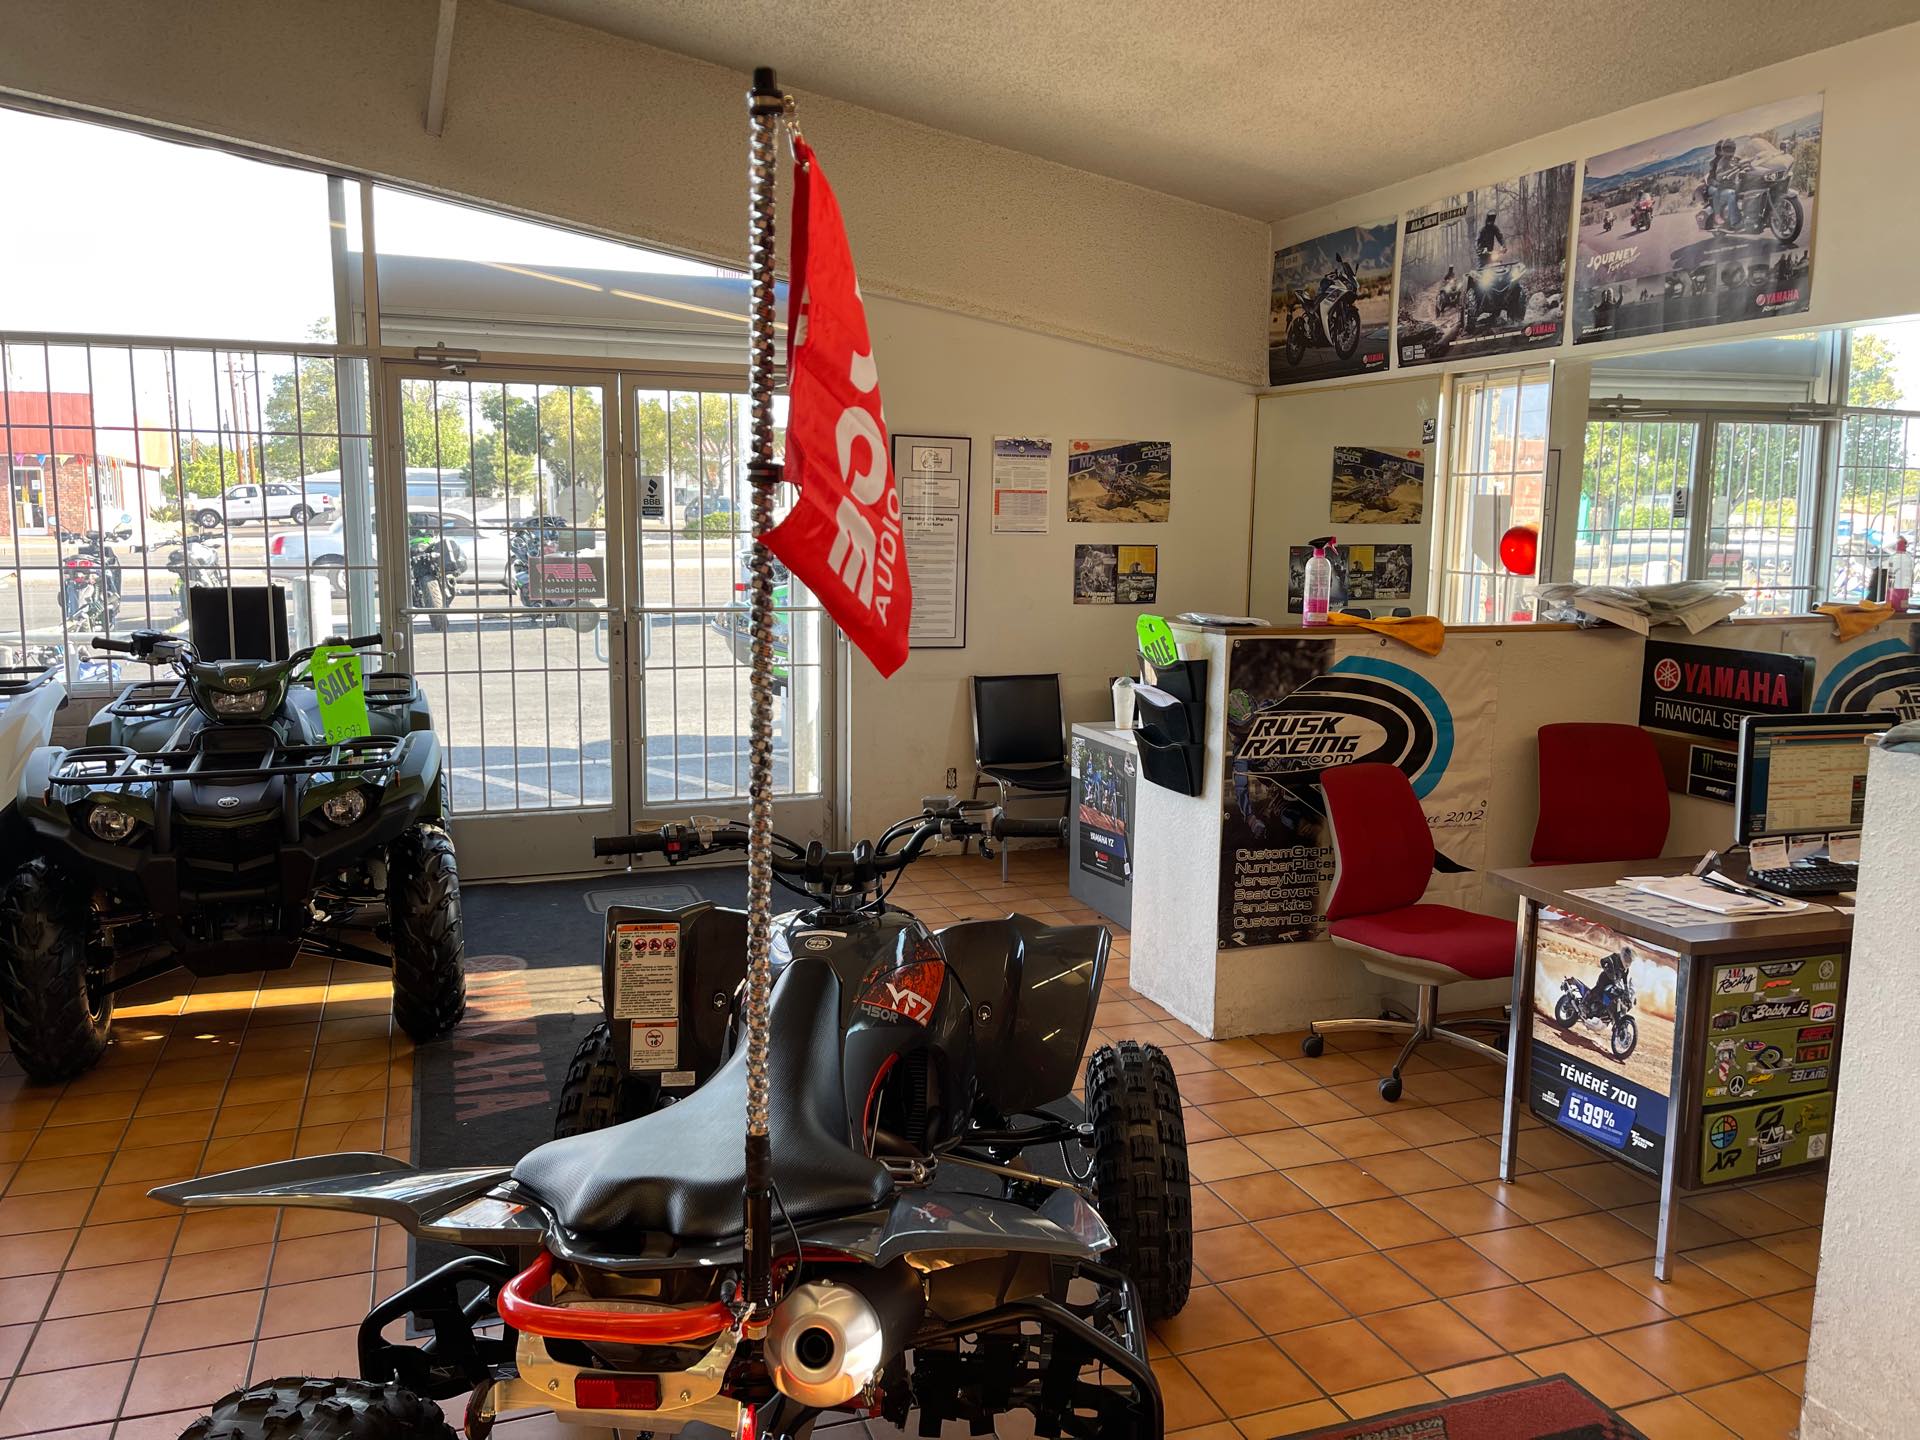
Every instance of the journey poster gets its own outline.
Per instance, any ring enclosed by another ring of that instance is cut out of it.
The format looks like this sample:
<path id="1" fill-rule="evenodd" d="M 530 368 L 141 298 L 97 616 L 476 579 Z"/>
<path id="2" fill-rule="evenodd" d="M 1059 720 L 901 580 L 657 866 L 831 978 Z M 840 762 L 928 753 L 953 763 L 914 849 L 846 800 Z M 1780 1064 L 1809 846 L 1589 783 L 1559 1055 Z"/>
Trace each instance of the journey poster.
<path id="1" fill-rule="evenodd" d="M 1173 468 L 1171 442 L 1098 439 L 1073 439 L 1069 444 L 1067 464 L 1067 517 L 1070 523 L 1162 523 L 1169 519 Z"/>
<path id="2" fill-rule="evenodd" d="M 1419 524 L 1424 514 L 1424 453 L 1420 450 L 1382 450 L 1361 446 L 1335 446 L 1333 453 L 1330 519 L 1336 525 L 1371 524 Z"/>
<path id="3" fill-rule="evenodd" d="M 1580 200 L 1573 321 L 1576 344 L 1662 333 L 1804 311 L 1810 305 L 1810 264 L 1822 144 L 1823 96 L 1818 94 L 1761 105 L 1587 159 Z"/>
<path id="4" fill-rule="evenodd" d="M 1401 367 L 1498 354 L 1558 344 L 1565 324 L 1566 273 L 1575 166 L 1570 162 L 1462 193 L 1406 217 L 1401 241 L 1397 342 Z"/>
<path id="5" fill-rule="evenodd" d="M 1338 230 L 1274 251 L 1269 326 L 1269 383 L 1275 386 L 1386 369 L 1388 362 L 1397 224 L 1392 220 Z"/>
<path id="6" fill-rule="evenodd" d="M 1491 783 L 1493 640 L 1456 636 L 1439 656 L 1381 657 L 1374 636 L 1352 639 L 1253 638 L 1234 641 L 1228 663 L 1218 934 L 1221 949 L 1312 940 L 1325 934 L 1325 886 L 1334 869 L 1319 775 L 1335 765 L 1373 761 L 1396 764 L 1407 775 L 1429 821 L 1437 858 L 1428 899 L 1471 905 L 1480 890 L 1487 798 Z"/>

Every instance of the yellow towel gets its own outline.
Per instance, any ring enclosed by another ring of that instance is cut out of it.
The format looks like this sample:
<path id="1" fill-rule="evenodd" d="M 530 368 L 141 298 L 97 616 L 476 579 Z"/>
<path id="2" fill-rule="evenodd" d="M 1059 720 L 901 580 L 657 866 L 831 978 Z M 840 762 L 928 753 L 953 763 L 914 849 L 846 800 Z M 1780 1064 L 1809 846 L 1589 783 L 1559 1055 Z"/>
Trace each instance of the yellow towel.
<path id="1" fill-rule="evenodd" d="M 1446 628 L 1437 617 L 1429 615 L 1365 618 L 1332 611 L 1327 618 L 1332 625 L 1371 630 L 1402 642 L 1428 655 L 1437 655 L 1443 648 Z"/>
<path id="2" fill-rule="evenodd" d="M 1828 603 L 1817 606 L 1817 610 L 1833 619 L 1839 639 L 1850 639 L 1866 633 L 1894 616 L 1892 606 L 1884 602 L 1865 601 L 1857 603 Z"/>

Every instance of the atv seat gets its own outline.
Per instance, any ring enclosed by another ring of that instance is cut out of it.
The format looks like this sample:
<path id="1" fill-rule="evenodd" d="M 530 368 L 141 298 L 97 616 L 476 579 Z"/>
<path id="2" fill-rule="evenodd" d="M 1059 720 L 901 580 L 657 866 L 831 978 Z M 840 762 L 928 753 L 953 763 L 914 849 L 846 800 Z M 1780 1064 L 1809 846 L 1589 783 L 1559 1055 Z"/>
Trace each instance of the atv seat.
<path id="1" fill-rule="evenodd" d="M 680 1102 L 624 1124 L 548 1142 L 521 1158 L 512 1178 L 548 1206 L 565 1229 L 578 1235 L 661 1233 L 691 1241 L 718 1241 L 741 1234 L 747 1085 L 746 1052 L 742 1045 L 706 1083 Z M 775 987 L 770 1010 L 769 1115 L 773 1179 L 785 1214 L 794 1222 L 874 1208 L 886 1200 L 893 1186 L 885 1167 L 853 1146 L 843 1083 L 838 977 L 824 961 L 797 958 L 785 968 Z"/>

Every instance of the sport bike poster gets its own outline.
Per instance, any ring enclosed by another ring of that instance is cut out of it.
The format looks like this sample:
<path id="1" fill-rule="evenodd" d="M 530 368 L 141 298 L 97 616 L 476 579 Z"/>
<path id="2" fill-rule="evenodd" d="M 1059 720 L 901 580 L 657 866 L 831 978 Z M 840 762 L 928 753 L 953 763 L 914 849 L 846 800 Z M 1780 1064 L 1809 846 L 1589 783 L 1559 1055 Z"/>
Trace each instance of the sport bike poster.
<path id="1" fill-rule="evenodd" d="M 1274 386 L 1382 370 L 1388 366 L 1392 284 L 1396 245 L 1396 223 L 1390 220 L 1335 231 L 1274 251 L 1269 326 L 1269 383 Z"/>
<path id="2" fill-rule="evenodd" d="M 1258 638 L 1235 640 L 1229 658 L 1218 925 L 1220 949 L 1316 940 L 1325 934 L 1325 888 L 1334 868 L 1319 775 L 1337 764 L 1390 762 L 1406 773 L 1426 813 L 1437 853 L 1429 900 L 1471 904 L 1480 890 L 1491 765 L 1493 638 L 1454 636 L 1439 656 L 1382 657 L 1376 635 L 1322 639 Z"/>
<path id="3" fill-rule="evenodd" d="M 1333 449 L 1330 519 L 1336 525 L 1371 524 L 1419 524 L 1424 514 L 1424 452 L 1420 450 L 1381 450 L 1360 446 L 1338 446 Z"/>
<path id="4" fill-rule="evenodd" d="M 1067 518 L 1070 523 L 1098 523 L 1117 522 L 1162 523 L 1169 519 L 1172 475 L 1171 442 L 1100 439 L 1070 440 L 1067 463 Z"/>
<path id="5" fill-rule="evenodd" d="M 1639 1167 L 1658 1175 L 1663 1167 L 1676 1039 L 1677 957 L 1674 952 L 1627 937 L 1598 922 L 1542 906 L 1535 939 L 1530 1044 L 1529 1104 L 1538 1116 L 1585 1139 L 1611 1147 Z"/>
<path id="6" fill-rule="evenodd" d="M 1563 333 L 1570 217 L 1574 190 L 1574 165 L 1570 162 L 1457 194 L 1405 218 L 1401 242 L 1397 342 L 1401 367 L 1557 345 Z"/>
<path id="7" fill-rule="evenodd" d="M 1754 107 L 1587 159 L 1581 192 L 1574 296 L 1576 344 L 1660 333 L 1805 311 L 1810 305 L 1810 267 L 1823 126 L 1823 95 L 1815 94 Z"/>

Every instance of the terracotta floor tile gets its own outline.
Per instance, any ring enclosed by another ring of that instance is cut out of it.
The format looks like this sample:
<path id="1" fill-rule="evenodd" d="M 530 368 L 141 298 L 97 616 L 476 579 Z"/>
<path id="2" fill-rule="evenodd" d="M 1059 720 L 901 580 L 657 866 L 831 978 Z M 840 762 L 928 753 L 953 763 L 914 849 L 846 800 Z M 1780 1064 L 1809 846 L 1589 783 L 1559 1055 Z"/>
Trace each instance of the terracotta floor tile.
<path id="1" fill-rule="evenodd" d="M 1222 1041 L 1208 1041 L 1198 1044 L 1195 1048 L 1216 1065 L 1224 1069 L 1247 1065 L 1264 1063 L 1272 1057 L 1270 1052 L 1250 1037 Z"/>
<path id="2" fill-rule="evenodd" d="M 1802 1175 L 1771 1181 L 1765 1187 L 1765 1196 L 1770 1203 L 1796 1216 L 1803 1224 L 1816 1225 L 1822 1221 L 1826 1196 L 1825 1177 L 1820 1175 Z"/>
<path id="3" fill-rule="evenodd" d="M 1766 1297 L 1762 1302 L 1770 1309 L 1804 1329 L 1810 1328 L 1811 1324 L 1814 1290 L 1810 1287 L 1803 1289 Z"/>
<path id="4" fill-rule="evenodd" d="M 1740 1440 L 1736 1435 L 1683 1397 L 1676 1395 L 1630 1407 L 1619 1413 L 1651 1440 Z"/>
<path id="5" fill-rule="evenodd" d="M 1654 1252 L 1653 1239 L 1609 1215 L 1593 1213 L 1561 1218 L 1544 1222 L 1539 1228 L 1601 1268 L 1633 1262 L 1650 1261 Z"/>
<path id="6" fill-rule="evenodd" d="M 1224 1202 L 1219 1199 L 1204 1185 L 1195 1185 L 1191 1190 L 1192 1223 L 1195 1232 L 1240 1223 L 1241 1217 Z"/>
<path id="7" fill-rule="evenodd" d="M 1511 1277 L 1470 1247 L 1454 1237 L 1394 1249 L 1390 1259 L 1434 1294 L 1443 1297 L 1506 1286 L 1511 1283 Z"/>
<path id="8" fill-rule="evenodd" d="M 1674 1244 L 1677 1249 L 1685 1250 L 1721 1244 L 1738 1238 L 1719 1223 L 1680 1206 L 1675 1212 L 1672 1230 Z M 1658 1204 L 1649 1203 L 1616 1209 L 1613 1213 L 1620 1219 L 1651 1236 L 1657 1232 Z"/>
<path id="9" fill-rule="evenodd" d="M 1476 1101 L 1467 1101 L 1436 1107 L 1440 1112 L 1455 1120 L 1470 1131 L 1481 1136 L 1498 1135 L 1503 1123 L 1503 1106 L 1501 1101 L 1489 1097 Z"/>
<path id="10" fill-rule="evenodd" d="M 0 1278 L 18 1275 L 53 1272 L 59 1270 L 72 1247 L 77 1231 L 66 1229 L 11 1236 L 0 1242 Z"/>
<path id="11" fill-rule="evenodd" d="M 89 1124 L 68 1126 L 39 1131 L 32 1138 L 30 1146 L 20 1158 L 29 1160 L 50 1159 L 93 1154 L 111 1154 L 118 1148 L 128 1125 L 124 1120 L 110 1120 Z M 4 1150 L 0 1148 L 0 1158 L 6 1158 Z"/>
<path id="12" fill-rule="evenodd" d="M 1767 1372 L 1769 1377 L 1798 1396 L 1804 1397 L 1806 1364 L 1803 1362 Z"/>
<path id="13" fill-rule="evenodd" d="M 1668 1312 L 1605 1271 L 1586 1271 L 1532 1281 L 1530 1288 L 1589 1330 L 1597 1334 L 1656 1323 L 1665 1319 Z"/>
<path id="14" fill-rule="evenodd" d="M 86 1224 L 94 1225 L 153 1218 L 178 1218 L 178 1209 L 150 1197 L 148 1192 L 152 1187 L 144 1182 L 101 1185 L 86 1215 Z"/>
<path id="15" fill-rule="evenodd" d="M 1334 1213 L 1377 1248 L 1385 1250 L 1445 1238 L 1447 1231 L 1398 1196 L 1384 1199 L 1334 1207 Z"/>
<path id="16" fill-rule="evenodd" d="M 1295 1123 L 1264 1100 L 1256 1097 L 1228 1101 L 1204 1107 L 1202 1113 L 1230 1135 L 1241 1136 L 1294 1127 Z"/>
<path id="17" fill-rule="evenodd" d="M 45 1321 L 39 1326 L 21 1367 L 23 1373 L 67 1369 L 127 1359 L 137 1355 L 150 1312 L 144 1307 Z"/>
<path id="18" fill-rule="evenodd" d="M 260 1340 L 254 1347 L 250 1379 L 255 1382 L 289 1374 L 357 1374 L 356 1326 L 349 1325 L 325 1330 Z M 582 1439 L 595 1433 L 588 1429 Z"/>
<path id="19" fill-rule="evenodd" d="M 1686 1324 L 1764 1371 L 1803 1362 L 1808 1352 L 1808 1332 L 1760 1302 L 1746 1302 L 1687 1316 Z"/>
<path id="20" fill-rule="evenodd" d="M 1407 1141 L 1371 1119 L 1362 1117 L 1349 1120 L 1331 1122 L 1310 1127 L 1313 1134 L 1341 1154 L 1351 1158 L 1367 1157 L 1387 1152 L 1407 1149 Z"/>
<path id="21" fill-rule="evenodd" d="M 1259 1231 L 1282 1251 L 1287 1258 L 1297 1265 L 1371 1252 L 1372 1246 L 1329 1211 L 1315 1210 L 1259 1222 Z"/>
<path id="22" fill-rule="evenodd" d="M 1275 1342 L 1322 1390 L 1335 1394 L 1405 1378 L 1412 1373 L 1410 1367 L 1356 1319 L 1296 1331 L 1277 1337 Z"/>
<path id="23" fill-rule="evenodd" d="M 1237 1067 L 1229 1074 L 1250 1093 L 1268 1097 L 1313 1088 L 1317 1082 L 1290 1063 L 1280 1059 L 1255 1066 Z"/>
<path id="24" fill-rule="evenodd" d="M 1245 1440 L 1274 1440 L 1278 1437 L 1296 1436 L 1330 1425 L 1341 1424 L 1347 1417 L 1332 1400 L 1320 1399 L 1277 1410 L 1240 1418 L 1235 1424 L 1235 1434 Z"/>
<path id="25" fill-rule="evenodd" d="M 1339 1153 L 1302 1128 L 1251 1135 L 1243 1142 L 1273 1168 L 1289 1170 L 1339 1161 Z"/>
<path id="26" fill-rule="evenodd" d="M 1586 1260 L 1550 1236 L 1532 1226 L 1519 1226 L 1465 1236 L 1466 1243 L 1518 1280 L 1530 1281 L 1576 1272 L 1588 1267 Z"/>
<path id="27" fill-rule="evenodd" d="M 1531 1370 L 1510 1355 L 1504 1355 L 1432 1373 L 1427 1378 L 1448 1397 L 1457 1397 L 1524 1383 L 1536 1378 Z"/>
<path id="28" fill-rule="evenodd" d="M 1513 1286 L 1452 1296 L 1447 1303 L 1509 1352 L 1545 1344 L 1554 1344 L 1585 1337 L 1586 1329 L 1524 1286 Z"/>
<path id="29" fill-rule="evenodd" d="M 282 1213 L 262 1207 L 239 1207 L 231 1209 L 202 1211 L 185 1214 L 173 1252 L 176 1256 L 196 1255 L 210 1251 L 244 1248 L 272 1241 L 276 1232 L 276 1224 L 282 1220 Z M 324 1212 L 285 1211 L 286 1217 Z"/>
<path id="30" fill-rule="evenodd" d="M 1314 1382 L 1270 1340 L 1261 1338 L 1183 1356 L 1181 1361 L 1224 1414 L 1236 1416 L 1274 1409 L 1318 1398 Z"/>
<path id="31" fill-rule="evenodd" d="M 1187 1372 L 1178 1359 L 1168 1357 L 1152 1361 L 1152 1368 L 1159 1383 L 1162 1394 L 1165 1428 L 1170 1432 L 1211 1423 L 1222 1418 L 1222 1412 L 1195 1378 Z"/>
<path id="32" fill-rule="evenodd" d="M 1194 1237 L 1194 1262 L 1197 1269 L 1210 1281 L 1216 1284 L 1246 1276 L 1282 1268 L 1288 1261 L 1261 1233 L 1250 1225 L 1240 1225 L 1201 1232 Z"/>
<path id="33" fill-rule="evenodd" d="M 1270 1102 L 1301 1126 L 1308 1126 L 1360 1118 L 1354 1107 L 1318 1088 L 1284 1092 L 1270 1097 Z"/>
<path id="34" fill-rule="evenodd" d="M 1324 1206 L 1330 1207 L 1389 1198 L 1390 1192 L 1354 1162 L 1342 1160 L 1320 1165 L 1305 1166 L 1288 1171 L 1289 1178 Z"/>
<path id="35" fill-rule="evenodd" d="M 1818 1269 L 1822 1232 L 1819 1227 L 1809 1227 L 1757 1237 L 1755 1241 L 1758 1245 L 1812 1275 Z"/>
<path id="36" fill-rule="evenodd" d="M 122 1150 L 205 1140 L 213 1127 L 215 1116 L 210 1110 L 176 1114 L 150 1116 L 136 1119 L 126 1126 Z"/>
<path id="37" fill-rule="evenodd" d="M 1404 1101 L 1373 1117 L 1380 1126 L 1401 1137 L 1410 1145 L 1425 1148 L 1474 1138 L 1473 1133 L 1433 1107 L 1434 1102 L 1423 1094 L 1419 1098 L 1428 1102 L 1411 1107 Z M 1442 1076 L 1408 1076 L 1404 1082 L 1410 1092 L 1419 1089 Z M 1450 1177 L 1445 1183 L 1458 1183 Z"/>
<path id="38" fill-rule="evenodd" d="M 1425 1146 L 1423 1151 L 1426 1155 L 1453 1170 L 1466 1182 L 1476 1183 L 1497 1179 L 1499 1171 L 1499 1151 L 1496 1145 L 1484 1139 L 1468 1139 L 1445 1144 Z"/>
<path id="39" fill-rule="evenodd" d="M 1213 1182 L 1208 1188 L 1247 1220 L 1257 1220 L 1318 1208 L 1314 1199 L 1276 1170 Z"/>
<path id="40" fill-rule="evenodd" d="M 103 1178 L 106 1184 L 140 1183 L 151 1186 L 193 1177 L 197 1172 L 204 1146 L 195 1140 L 178 1144 L 125 1150 L 116 1155 Z"/>
<path id="41" fill-rule="evenodd" d="M 1493 1181 L 1480 1182 L 1478 1188 L 1530 1222 L 1535 1223 L 1590 1212 L 1594 1209 L 1592 1202 L 1560 1185 L 1545 1173 L 1522 1174 L 1513 1182 Z"/>
<path id="42" fill-rule="evenodd" d="M 0 1385 L 14 1374 L 34 1334 L 35 1328 L 34 1322 L 0 1325 Z"/>
<path id="43" fill-rule="evenodd" d="M 1521 1353 L 1518 1358 L 1542 1377 L 1565 1372 L 1601 1401 L 1615 1409 L 1666 1394 L 1666 1387 L 1597 1336 Z"/>
<path id="44" fill-rule="evenodd" d="M 254 1244 L 192 1254 L 176 1255 L 169 1267 L 159 1297 L 163 1301 L 185 1300 L 223 1293 L 261 1288 L 265 1284 L 272 1246 L 267 1244 Z"/>
<path id="45" fill-rule="evenodd" d="M 141 1352 L 154 1354 L 250 1341 L 256 1334 L 265 1297 L 263 1291 L 251 1290 L 185 1301 L 169 1302 L 155 1307 Z"/>
<path id="46" fill-rule="evenodd" d="M 1206 1183 L 1268 1170 L 1267 1163 L 1236 1139 L 1224 1138 L 1191 1146 L 1188 1155 L 1190 1176 Z"/>
<path id="47" fill-rule="evenodd" d="M 1404 1149 L 1370 1155 L 1362 1163 L 1360 1168 L 1394 1194 L 1405 1195 L 1460 1185 L 1459 1178 L 1449 1169 L 1416 1150 Z"/>
<path id="48" fill-rule="evenodd" d="M 177 1216 L 102 1225 L 89 1225 L 82 1230 L 66 1264 L 68 1269 L 160 1259 L 169 1256 L 181 1224 Z"/>
<path id="49" fill-rule="evenodd" d="M 1793 1290 L 1809 1284 L 1812 1278 L 1807 1272 L 1750 1241 L 1736 1241 L 1731 1243 L 1689 1251 L 1686 1257 L 1715 1276 L 1750 1296 L 1758 1297 Z"/>
<path id="50" fill-rule="evenodd" d="M 160 1285 L 167 1262 L 156 1260 L 67 1271 L 61 1278 L 46 1312 L 50 1318 L 62 1318 L 151 1305 Z"/>
<path id="51" fill-rule="evenodd" d="M 1612 1209 L 1641 1204 L 1657 1199 L 1658 1187 L 1651 1180 L 1622 1164 L 1602 1161 L 1555 1169 L 1551 1173 L 1553 1179 L 1601 1208 Z"/>
<path id="52" fill-rule="evenodd" d="M 205 1412 L 208 1407 L 201 1405 L 180 1410 L 121 1420 L 112 1430 L 113 1440 L 174 1440 Z"/>
<path id="53" fill-rule="evenodd" d="M 1372 1253 L 1325 1261 L 1304 1267 L 1304 1273 L 1350 1313 L 1358 1315 L 1405 1306 L 1432 1298 L 1427 1290 L 1385 1256 Z"/>
<path id="54" fill-rule="evenodd" d="M 1456 1185 L 1450 1188 L 1417 1192 L 1406 1197 L 1409 1203 L 1430 1217 L 1445 1230 L 1457 1236 L 1469 1236 L 1487 1231 L 1526 1225 L 1523 1218 L 1500 1203 L 1497 1197 L 1484 1193 L 1475 1185 Z"/>
<path id="55" fill-rule="evenodd" d="M 1685 1316 L 1716 1307 L 1731 1305 L 1743 1299 L 1742 1293 L 1684 1258 L 1675 1259 L 1669 1281 L 1655 1279 L 1650 1261 L 1635 1261 L 1608 1267 L 1609 1273 L 1671 1314 Z"/>
<path id="56" fill-rule="evenodd" d="M 1498 1356 L 1503 1348 L 1439 1300 L 1364 1316 L 1363 1323 L 1421 1374 Z"/>
<path id="57" fill-rule="evenodd" d="M 1155 1323 L 1154 1334 L 1175 1354 L 1235 1343 L 1256 1338 L 1260 1332 L 1224 1293 L 1212 1287 L 1198 1287 L 1192 1291 L 1186 1305 L 1178 1315 Z"/>
<path id="58" fill-rule="evenodd" d="M 137 1415 L 209 1405 L 227 1392 L 244 1384 L 252 1346 L 240 1344 L 145 1356 L 137 1362 L 122 1413 Z"/>
<path id="59" fill-rule="evenodd" d="M 139 1091 L 128 1090 L 91 1095 L 83 1095 L 59 1099 L 47 1114 L 44 1123 L 49 1126 L 75 1125 L 126 1118 L 133 1115 L 139 1099 Z"/>
<path id="60" fill-rule="evenodd" d="M 1338 1395 L 1334 1401 L 1352 1418 L 1358 1420 L 1444 1399 L 1444 1394 L 1426 1379 L 1417 1376 Z"/>
<path id="61" fill-rule="evenodd" d="M 25 1161 L 13 1169 L 12 1177 L 5 1187 L 8 1197 L 87 1188 L 100 1184 L 112 1157 L 105 1154 L 89 1154 L 68 1157 Z"/>
<path id="62" fill-rule="evenodd" d="M 1726 1425 L 1745 1440 L 1789 1440 L 1797 1434 L 1802 1404 L 1800 1397 L 1766 1376 L 1755 1375 L 1691 1393 L 1688 1398 L 1697 1406 Z"/>
<path id="63" fill-rule="evenodd" d="M 0 1404 L 0 1436 L 40 1435 L 63 1426 L 83 1425 L 110 1419 L 120 1413 L 120 1399 L 133 1366 L 130 1360 L 78 1369 L 18 1377 L 7 1392 L 5 1402 Z"/>
<path id="64" fill-rule="evenodd" d="M 1676 1392 L 1684 1392 L 1724 1382 L 1753 1372 L 1753 1366 L 1679 1320 L 1668 1320 L 1653 1325 L 1616 1332 L 1608 1336 L 1608 1342 Z"/>
<path id="65" fill-rule="evenodd" d="M 1792 1214 L 1770 1203 L 1761 1191 L 1725 1190 L 1687 1198 L 1682 1202 L 1686 1207 L 1723 1225 L 1735 1234 L 1750 1239 L 1802 1228 L 1802 1222 Z"/>
<path id="66" fill-rule="evenodd" d="M 1182 1099 L 1188 1105 L 1210 1105 L 1240 1102 L 1252 1098 L 1252 1092 L 1238 1080 L 1217 1068 L 1193 1072 L 1180 1078 L 1179 1087 Z"/>
<path id="67" fill-rule="evenodd" d="M 1282 1270 L 1230 1282 L 1220 1288 L 1262 1333 L 1270 1336 L 1348 1318 L 1346 1310 L 1300 1270 Z"/>
<path id="68" fill-rule="evenodd" d="M 71 1190 L 24 1196 L 0 1198 L 0 1238 L 70 1227 L 83 1218 L 93 1198 L 93 1192 L 88 1190 Z"/>

